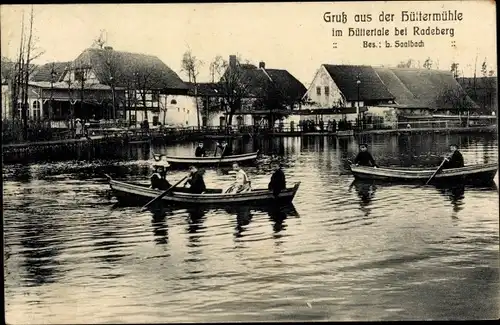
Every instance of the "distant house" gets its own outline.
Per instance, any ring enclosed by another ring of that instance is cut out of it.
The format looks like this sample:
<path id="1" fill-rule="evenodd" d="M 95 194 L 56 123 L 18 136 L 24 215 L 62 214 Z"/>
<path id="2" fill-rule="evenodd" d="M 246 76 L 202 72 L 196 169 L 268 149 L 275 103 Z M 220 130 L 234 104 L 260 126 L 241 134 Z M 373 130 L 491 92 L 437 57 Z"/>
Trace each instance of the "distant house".
<path id="1" fill-rule="evenodd" d="M 144 54 L 116 51 L 109 47 L 102 49 L 88 48 L 73 61 L 70 68 L 66 70 L 61 79 L 65 83 L 73 83 L 81 85 L 83 80 L 84 87 L 91 91 L 98 86 L 98 88 L 107 87 L 114 95 L 115 106 L 118 110 L 114 117 L 125 117 L 133 123 L 140 122 L 147 120 L 151 123 L 156 124 L 161 120 L 160 112 L 166 109 L 165 102 L 161 97 L 167 95 L 187 94 L 188 88 L 176 73 L 165 64 L 158 57 Z M 107 104 L 104 111 L 108 117 L 113 117 L 110 113 L 110 91 L 105 101 Z M 103 115 L 103 111 L 95 108 L 90 111 L 96 115 Z M 81 109 L 81 114 L 89 114 L 89 110 Z M 73 100 L 79 103 L 78 95 Z"/>
<path id="2" fill-rule="evenodd" d="M 72 63 L 70 60 L 66 62 L 53 62 L 42 65 L 37 67 L 32 74 L 30 80 L 36 82 L 51 82 L 49 81 L 58 82 L 61 78 L 66 70 L 70 67 Z"/>
<path id="3" fill-rule="evenodd" d="M 208 83 L 200 85 L 197 96 L 203 98 L 201 102 L 204 125 L 209 126 L 226 126 L 227 118 L 225 109 L 227 94 L 233 90 L 231 85 L 239 84 L 233 87 L 238 89 L 240 98 L 239 106 L 236 110 L 231 122 L 232 126 L 254 125 L 265 119 L 268 124 L 272 113 L 273 120 L 287 115 L 292 111 L 300 107 L 301 100 L 306 91 L 304 85 L 289 72 L 283 69 L 267 69 L 264 61 L 256 65 L 239 63 L 235 55 L 229 55 L 229 65 L 218 83 Z"/>
<path id="4" fill-rule="evenodd" d="M 362 113 L 368 111 L 373 107 L 383 104 L 392 104 L 395 96 L 391 94 L 376 72 L 371 66 L 355 65 L 338 65 L 322 64 L 316 73 L 304 97 L 307 104 L 302 107 L 306 110 L 321 111 L 336 110 L 338 113 L 329 112 L 328 114 L 322 114 L 322 119 L 334 119 L 345 118 L 348 120 L 355 120 L 357 117 L 355 108 L 359 107 L 359 112 Z M 302 119 L 308 119 L 308 116 L 302 116 Z"/>
<path id="5" fill-rule="evenodd" d="M 478 114 L 485 114 L 489 115 L 493 114 L 497 115 L 498 111 L 497 94 L 497 77 L 493 76 L 488 77 L 484 77 L 470 78 L 460 77 L 456 80 L 467 93 L 468 95 L 479 107 L 477 111 Z"/>

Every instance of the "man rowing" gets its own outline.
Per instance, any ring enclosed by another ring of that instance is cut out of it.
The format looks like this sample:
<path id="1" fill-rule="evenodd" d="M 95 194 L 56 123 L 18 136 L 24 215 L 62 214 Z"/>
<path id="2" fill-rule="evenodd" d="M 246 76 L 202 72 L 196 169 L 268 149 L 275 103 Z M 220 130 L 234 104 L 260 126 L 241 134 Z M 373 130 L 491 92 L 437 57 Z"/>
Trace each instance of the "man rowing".
<path id="1" fill-rule="evenodd" d="M 195 151 L 195 156 L 198 157 L 205 157 L 207 156 L 206 151 L 204 147 L 203 141 L 198 144 L 198 146 Z"/>
<path id="2" fill-rule="evenodd" d="M 184 184 L 184 186 L 190 185 L 189 186 L 189 192 L 193 194 L 199 194 L 203 193 L 206 189 L 205 183 L 203 177 L 205 171 L 202 169 L 198 170 L 195 166 L 191 166 L 189 167 L 190 173 L 189 177 Z"/>
<path id="3" fill-rule="evenodd" d="M 286 179 L 283 170 L 282 171 L 283 165 L 280 163 L 274 165 L 275 170 L 271 177 L 271 179 L 268 185 L 268 189 L 273 192 L 274 197 L 278 197 L 280 192 L 286 189 Z"/>
<path id="4" fill-rule="evenodd" d="M 367 149 L 367 145 L 365 144 L 360 144 L 359 147 L 360 152 L 358 154 L 355 159 L 354 164 L 357 166 L 361 165 L 362 166 L 367 166 L 376 168 L 378 167 L 374 159 Z"/>
<path id="5" fill-rule="evenodd" d="M 216 147 L 214 154 L 214 158 L 216 156 L 219 149 L 220 149 L 221 153 L 221 158 L 223 157 L 231 154 L 230 152 L 230 148 L 227 142 L 227 141 L 223 140 L 222 143 L 217 142 Z"/>
<path id="6" fill-rule="evenodd" d="M 251 191 L 251 183 L 247 175 L 243 169 L 236 163 L 233 163 L 232 168 L 234 169 L 228 172 L 231 174 L 235 174 L 235 182 L 224 191 L 224 193 L 242 193 Z"/>
<path id="7" fill-rule="evenodd" d="M 455 143 L 450 145 L 450 150 L 451 154 L 450 156 L 444 159 L 443 169 L 447 169 L 458 168 L 464 167 L 464 159 L 462 155 L 458 149 L 458 147 Z"/>

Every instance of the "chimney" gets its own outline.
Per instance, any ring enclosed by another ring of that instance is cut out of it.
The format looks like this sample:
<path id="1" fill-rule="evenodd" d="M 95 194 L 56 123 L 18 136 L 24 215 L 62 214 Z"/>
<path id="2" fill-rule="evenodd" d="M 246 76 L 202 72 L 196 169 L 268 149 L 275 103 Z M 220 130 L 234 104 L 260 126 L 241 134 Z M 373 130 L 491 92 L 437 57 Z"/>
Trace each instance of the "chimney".
<path id="1" fill-rule="evenodd" d="M 261 61 L 260 63 L 259 61 L 259 68 L 264 69 L 265 69 L 265 62 Z"/>
<path id="2" fill-rule="evenodd" d="M 229 67 L 234 68 L 236 67 L 236 55 L 230 55 L 229 58 Z"/>
<path id="3" fill-rule="evenodd" d="M 109 51 L 113 50 L 113 47 L 109 46 L 105 46 L 104 48 L 105 50 L 109 50 Z"/>

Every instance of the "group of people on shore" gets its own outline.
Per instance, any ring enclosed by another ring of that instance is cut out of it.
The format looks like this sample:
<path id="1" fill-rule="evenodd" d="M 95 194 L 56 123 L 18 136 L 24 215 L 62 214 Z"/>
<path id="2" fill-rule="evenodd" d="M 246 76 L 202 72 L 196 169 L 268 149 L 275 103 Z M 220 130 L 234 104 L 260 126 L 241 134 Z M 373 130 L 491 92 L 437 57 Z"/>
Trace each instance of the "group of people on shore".
<path id="1" fill-rule="evenodd" d="M 325 132 L 333 132 L 351 130 L 352 128 L 352 121 L 342 120 L 336 121 L 335 119 L 329 120 L 325 123 L 322 118 L 317 123 L 313 120 L 303 120 L 299 121 L 299 127 L 302 132 L 318 132 L 316 131 Z"/>

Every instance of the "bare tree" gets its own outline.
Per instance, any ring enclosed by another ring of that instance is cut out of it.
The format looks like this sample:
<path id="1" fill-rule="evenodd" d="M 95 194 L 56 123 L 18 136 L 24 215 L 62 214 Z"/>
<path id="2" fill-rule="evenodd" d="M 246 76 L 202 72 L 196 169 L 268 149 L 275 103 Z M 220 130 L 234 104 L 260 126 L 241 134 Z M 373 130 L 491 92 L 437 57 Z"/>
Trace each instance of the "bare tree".
<path id="1" fill-rule="evenodd" d="M 458 79 L 460 75 L 459 68 L 459 64 L 454 62 L 451 65 L 451 72 L 453 73 L 453 77 L 456 79 Z"/>
<path id="2" fill-rule="evenodd" d="M 210 70 L 211 82 L 214 83 L 215 83 L 215 81 L 216 75 L 219 79 L 221 77 L 220 72 L 222 71 L 222 67 L 224 64 L 224 60 L 221 55 L 217 55 L 214 60 L 210 63 L 209 70 Z"/>
<path id="3" fill-rule="evenodd" d="M 245 70 L 240 67 L 241 59 L 236 59 L 235 65 L 231 66 L 229 62 L 223 60 L 221 65 L 216 66 L 217 57 L 213 62 L 213 66 L 217 68 L 216 74 L 221 75 L 221 77 L 217 84 L 217 90 L 223 100 L 222 105 L 225 112 L 225 117 L 226 125 L 229 126 L 232 124 L 232 118 L 237 110 L 241 109 L 243 101 L 249 94 L 249 80 L 246 80 L 245 75 Z"/>
<path id="4" fill-rule="evenodd" d="M 182 70 L 180 70 L 187 73 L 189 82 L 192 82 L 194 86 L 194 92 L 196 107 L 197 115 L 197 119 L 198 129 L 200 129 L 200 115 L 198 101 L 197 99 L 198 95 L 198 90 L 197 77 L 199 74 L 199 68 L 203 65 L 202 61 L 198 59 L 193 55 L 191 50 L 188 48 L 184 54 L 181 62 Z"/>
<path id="5" fill-rule="evenodd" d="M 397 63 L 397 68 L 412 68 L 416 67 L 416 61 L 410 58 L 406 61 L 401 61 L 398 65 Z"/>
<path id="6" fill-rule="evenodd" d="M 107 43 L 107 34 L 106 30 L 100 30 L 100 34 L 94 41 L 92 45 L 92 47 L 100 49 L 104 49 L 104 48 Z"/>
<path id="7" fill-rule="evenodd" d="M 423 66 L 424 68 L 429 70 L 432 69 L 433 63 L 433 62 L 429 56 L 425 61 Z"/>
<path id="8" fill-rule="evenodd" d="M 468 114 L 473 107 L 473 102 L 468 96 L 466 92 L 460 87 L 451 87 L 444 89 L 440 96 L 440 100 L 442 104 L 450 104 L 450 105 L 460 118 L 460 121 L 462 121 L 462 116 L 465 112 Z"/>

